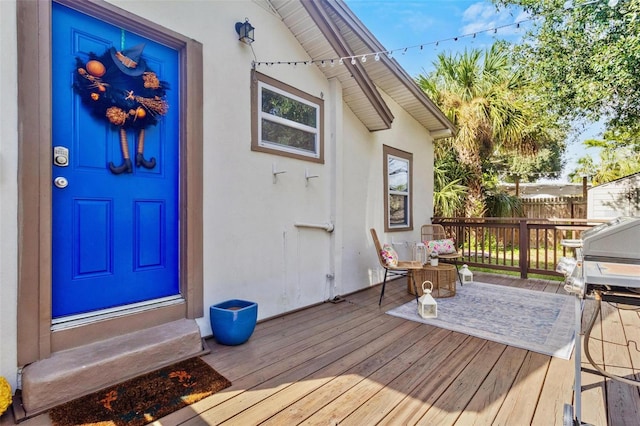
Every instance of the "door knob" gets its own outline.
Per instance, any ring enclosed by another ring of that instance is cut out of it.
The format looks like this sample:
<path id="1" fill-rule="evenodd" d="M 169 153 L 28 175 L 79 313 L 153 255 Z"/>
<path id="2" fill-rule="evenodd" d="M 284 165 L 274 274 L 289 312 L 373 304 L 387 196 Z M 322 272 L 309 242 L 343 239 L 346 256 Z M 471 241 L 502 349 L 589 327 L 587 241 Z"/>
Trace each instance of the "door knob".
<path id="1" fill-rule="evenodd" d="M 58 188 L 62 189 L 67 187 L 68 185 L 68 181 L 66 178 L 59 176 L 61 177 L 56 177 L 54 180 L 54 185 Z"/>

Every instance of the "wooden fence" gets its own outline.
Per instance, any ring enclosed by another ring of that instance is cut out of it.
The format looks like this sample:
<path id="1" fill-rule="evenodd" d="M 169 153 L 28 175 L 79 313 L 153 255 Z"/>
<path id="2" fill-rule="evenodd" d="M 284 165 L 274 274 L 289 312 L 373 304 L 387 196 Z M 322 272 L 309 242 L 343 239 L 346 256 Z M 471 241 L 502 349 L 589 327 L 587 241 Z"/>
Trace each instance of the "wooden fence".
<path id="1" fill-rule="evenodd" d="M 522 198 L 524 218 L 567 218 L 586 219 L 587 215 L 587 202 L 581 197 L 556 197 L 552 198 Z"/>

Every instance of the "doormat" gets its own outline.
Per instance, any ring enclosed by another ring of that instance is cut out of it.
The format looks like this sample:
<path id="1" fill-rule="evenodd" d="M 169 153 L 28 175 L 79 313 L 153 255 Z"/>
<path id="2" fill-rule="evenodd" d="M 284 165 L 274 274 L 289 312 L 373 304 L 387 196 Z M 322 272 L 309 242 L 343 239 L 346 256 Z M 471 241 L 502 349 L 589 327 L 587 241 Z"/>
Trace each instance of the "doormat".
<path id="1" fill-rule="evenodd" d="M 195 357 L 132 379 L 122 383 L 66 403 L 52 409 L 49 413 L 53 426 L 105 425 L 122 426 L 134 426 L 148 424 L 179 409 L 205 398 L 231 385 L 229 381 L 213 369 L 205 362 L 199 358 Z"/>
<path id="2" fill-rule="evenodd" d="M 508 345 L 564 359 L 570 359 L 575 341 L 574 297 L 566 295 L 475 282 L 459 286 L 454 297 L 437 299 L 437 318 L 423 318 L 418 314 L 417 305 L 414 300 L 387 312 L 387 314 L 427 324 Z"/>

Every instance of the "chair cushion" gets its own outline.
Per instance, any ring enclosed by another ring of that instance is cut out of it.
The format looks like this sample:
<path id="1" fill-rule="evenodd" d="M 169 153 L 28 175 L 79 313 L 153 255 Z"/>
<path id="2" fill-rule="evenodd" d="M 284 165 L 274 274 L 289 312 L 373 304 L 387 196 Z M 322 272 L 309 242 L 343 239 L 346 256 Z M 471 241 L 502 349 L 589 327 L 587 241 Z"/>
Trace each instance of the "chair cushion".
<path id="1" fill-rule="evenodd" d="M 453 239 L 441 239 L 437 240 L 425 241 L 424 243 L 427 248 L 428 252 L 436 251 L 439 254 L 451 254 L 457 252 Z"/>
<path id="2" fill-rule="evenodd" d="M 396 250 L 392 246 L 388 244 L 384 244 L 382 249 L 381 249 L 380 253 L 385 263 L 389 267 L 397 267 L 398 263 L 398 256 Z"/>

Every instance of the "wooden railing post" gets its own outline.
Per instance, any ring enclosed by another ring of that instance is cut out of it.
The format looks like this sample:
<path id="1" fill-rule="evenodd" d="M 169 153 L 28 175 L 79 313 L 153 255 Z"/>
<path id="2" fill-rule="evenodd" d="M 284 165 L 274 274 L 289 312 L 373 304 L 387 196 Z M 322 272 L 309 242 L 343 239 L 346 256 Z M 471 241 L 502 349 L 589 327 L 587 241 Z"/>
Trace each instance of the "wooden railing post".
<path id="1" fill-rule="evenodd" d="M 528 271 L 528 265 L 529 243 L 530 242 L 528 226 L 527 219 L 519 219 L 519 260 L 520 274 L 521 278 L 526 279 Z"/>

